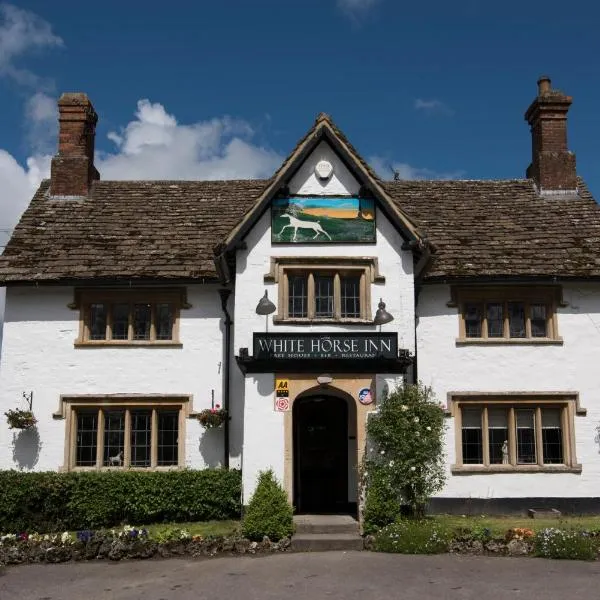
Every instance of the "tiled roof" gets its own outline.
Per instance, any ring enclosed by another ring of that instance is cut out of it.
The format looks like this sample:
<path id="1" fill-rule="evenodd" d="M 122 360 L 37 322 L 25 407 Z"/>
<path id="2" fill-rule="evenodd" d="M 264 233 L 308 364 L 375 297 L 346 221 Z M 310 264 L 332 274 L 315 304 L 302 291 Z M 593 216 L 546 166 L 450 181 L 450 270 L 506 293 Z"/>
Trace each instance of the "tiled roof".
<path id="1" fill-rule="evenodd" d="M 395 181 L 384 184 L 388 193 L 434 245 L 433 259 L 426 272 L 426 279 L 483 277 L 600 277 L 600 208 L 591 195 L 582 180 L 578 181 L 579 193 L 539 196 L 531 180 L 486 181 Z"/>
<path id="2" fill-rule="evenodd" d="M 0 260 L 0 282 L 30 281 L 145 279 L 175 280 L 180 279 L 217 280 L 212 250 L 254 204 L 267 183 L 263 180 L 237 180 L 232 181 L 95 181 L 89 198 L 79 200 L 55 199 L 48 196 L 49 181 L 44 181 L 20 221 Z"/>
<path id="3" fill-rule="evenodd" d="M 48 196 L 49 181 L 43 182 L 16 229 L 0 260 L 0 282 L 46 282 L 96 280 L 217 280 L 213 251 L 254 205 L 268 184 L 267 180 L 242 180 L 238 181 L 94 181 L 91 195 L 83 200 L 55 199 Z M 385 191 L 433 245 L 434 253 L 425 275 L 430 280 L 479 277 L 600 277 L 600 209 L 581 180 L 578 194 L 539 197 L 531 180 L 501 181 L 399 181 L 382 183 Z"/>

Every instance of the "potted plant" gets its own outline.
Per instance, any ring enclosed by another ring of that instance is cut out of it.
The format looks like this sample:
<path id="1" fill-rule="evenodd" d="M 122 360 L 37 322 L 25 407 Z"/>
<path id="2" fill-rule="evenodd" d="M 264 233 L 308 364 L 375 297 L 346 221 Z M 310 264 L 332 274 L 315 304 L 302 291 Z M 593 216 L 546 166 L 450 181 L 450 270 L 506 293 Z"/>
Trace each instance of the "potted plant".
<path id="1" fill-rule="evenodd" d="M 31 410 L 11 409 L 3 414 L 5 414 L 10 429 L 19 429 L 28 430 L 33 428 L 36 424 L 37 420 Z"/>
<path id="2" fill-rule="evenodd" d="M 220 427 L 228 417 L 226 410 L 221 408 L 219 404 L 215 404 L 212 408 L 203 410 L 198 413 L 198 420 L 203 427 L 207 429 Z"/>

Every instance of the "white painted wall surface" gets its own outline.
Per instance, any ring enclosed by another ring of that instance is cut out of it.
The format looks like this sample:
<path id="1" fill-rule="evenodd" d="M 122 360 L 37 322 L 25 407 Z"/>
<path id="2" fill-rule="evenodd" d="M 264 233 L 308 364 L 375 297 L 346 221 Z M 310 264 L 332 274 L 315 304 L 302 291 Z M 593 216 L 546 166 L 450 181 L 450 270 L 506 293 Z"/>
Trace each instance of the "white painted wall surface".
<path id="1" fill-rule="evenodd" d="M 456 461 L 454 420 L 449 418 L 446 438 L 448 481 L 440 497 L 493 498 L 530 496 L 571 497 L 600 497 L 600 447 L 596 429 L 600 423 L 600 284 L 575 283 L 564 286 L 563 299 L 570 304 L 558 310 L 558 331 L 564 342 L 563 346 L 545 345 L 530 345 L 456 346 L 455 341 L 458 336 L 458 309 L 445 306 L 450 299 L 450 287 L 445 285 L 425 286 L 420 294 L 417 312 L 419 318 L 417 333 L 419 379 L 434 389 L 438 399 L 446 403 L 447 392 L 466 391 L 498 392 L 507 391 L 579 391 L 582 408 L 587 408 L 587 416 L 575 416 L 575 429 L 577 461 L 584 466 L 581 475 L 564 473 L 451 475 L 449 468 Z"/>
<path id="2" fill-rule="evenodd" d="M 290 181 L 289 186 L 291 195 L 312 195 L 319 196 L 328 195 L 332 196 L 341 195 L 357 195 L 360 188 L 359 184 L 336 154 L 326 142 L 322 141 L 310 155 Z M 333 167 L 333 174 L 331 178 L 324 181 L 316 177 L 314 169 L 316 164 L 322 160 L 329 161 Z"/>
<path id="3" fill-rule="evenodd" d="M 376 214 L 377 235 L 375 244 L 326 244 L 284 245 L 271 244 L 271 210 L 266 211 L 246 237 L 246 249 L 237 251 L 234 344 L 236 355 L 243 346 L 252 354 L 253 332 L 265 332 L 265 317 L 255 314 L 256 305 L 266 289 L 271 300 L 278 305 L 278 283 L 264 283 L 264 277 L 270 270 L 271 256 L 285 256 L 378 257 L 380 273 L 385 277 L 385 284 L 371 284 L 371 307 L 374 314 L 381 296 L 387 304 L 387 309 L 394 317 L 394 321 L 383 326 L 383 331 L 398 332 L 398 346 L 414 351 L 414 290 L 412 253 L 400 249 L 404 240 L 378 208 Z M 258 469 L 273 467 L 278 477 L 283 478 L 283 447 L 278 451 L 277 446 L 283 439 L 283 421 L 274 411 L 274 377 L 272 373 L 263 376 L 247 375 L 245 383 L 242 374 L 236 374 L 232 392 L 235 397 L 244 397 L 244 496 L 247 500 L 253 491 Z M 290 183 L 290 194 L 341 195 L 358 194 L 359 185 L 324 141 L 311 154 Z M 330 325 L 318 324 L 313 326 L 273 324 L 272 314 L 268 319 L 270 332 L 342 332 L 377 331 L 373 325 Z M 314 177 L 314 165 L 323 158 L 334 164 L 334 176 L 328 185 L 323 185 Z M 394 376 L 383 376 L 382 382 L 387 381 L 393 384 L 396 380 Z M 259 385 L 265 388 L 258 390 Z"/>
<path id="4" fill-rule="evenodd" d="M 215 389 L 215 402 L 222 404 L 223 362 L 222 311 L 216 285 L 188 286 L 188 300 L 193 308 L 181 310 L 180 337 L 184 348 L 74 348 L 74 342 L 78 335 L 79 312 L 66 306 L 73 301 L 73 288 L 9 288 L 7 294 L 2 357 L 0 365 L 0 415 L 9 408 L 24 407 L 21 393 L 33 391 L 33 409 L 38 421 L 40 452 L 36 461 L 27 449 L 27 433 L 9 430 L 4 417 L 0 418 L 0 468 L 33 468 L 37 470 L 55 470 L 63 466 L 64 456 L 65 420 L 53 420 L 52 415 L 58 408 L 60 394 L 117 394 L 136 393 L 193 395 L 193 406 L 196 411 L 210 407 L 211 389 Z M 186 465 L 195 468 L 220 465 L 223 457 L 223 430 L 209 431 L 207 437 L 196 419 L 186 419 Z M 238 401 L 234 406 L 233 420 L 240 422 L 243 415 L 235 413 L 244 407 Z M 241 441 L 237 433 L 231 443 L 240 453 Z"/>

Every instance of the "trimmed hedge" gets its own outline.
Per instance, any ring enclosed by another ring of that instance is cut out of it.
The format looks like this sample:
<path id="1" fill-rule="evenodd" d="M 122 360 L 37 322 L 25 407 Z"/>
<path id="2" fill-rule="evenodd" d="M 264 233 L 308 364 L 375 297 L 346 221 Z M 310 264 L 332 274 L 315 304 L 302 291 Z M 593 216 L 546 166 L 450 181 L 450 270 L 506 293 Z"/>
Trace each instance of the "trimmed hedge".
<path id="1" fill-rule="evenodd" d="M 208 469 L 161 472 L 141 472 L 125 471 L 72 473 L 0 471 L 0 532 L 38 531 L 45 532 L 108 527 L 122 523 L 174 522 L 235 519 L 240 518 L 241 474 L 239 470 Z"/>

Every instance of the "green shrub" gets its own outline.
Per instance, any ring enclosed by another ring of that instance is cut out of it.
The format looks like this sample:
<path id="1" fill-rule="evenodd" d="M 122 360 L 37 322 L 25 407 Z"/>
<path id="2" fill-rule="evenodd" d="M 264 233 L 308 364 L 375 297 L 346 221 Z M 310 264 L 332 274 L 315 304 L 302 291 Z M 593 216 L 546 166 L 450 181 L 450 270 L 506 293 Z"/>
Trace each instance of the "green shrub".
<path id="1" fill-rule="evenodd" d="M 365 488 L 365 518 L 367 530 L 393 521 L 400 515 L 400 511 L 394 508 L 404 506 L 416 518 L 424 516 L 425 507 L 431 495 L 442 489 L 445 479 L 443 447 L 443 438 L 445 427 L 445 417 L 441 406 L 435 402 L 432 390 L 419 384 L 404 386 L 382 399 L 376 412 L 371 414 L 367 424 L 368 448 L 363 465 L 363 483 Z M 370 522 L 371 514 L 375 520 Z M 397 514 L 391 514 L 395 509 Z"/>
<path id="2" fill-rule="evenodd" d="M 592 560 L 596 559 L 598 554 L 600 543 L 597 537 L 590 536 L 589 533 L 577 530 L 564 530 L 553 528 L 546 528 L 536 533 L 534 540 L 534 552 L 536 556 L 547 558 L 560 559 L 587 560 Z"/>
<path id="3" fill-rule="evenodd" d="M 139 472 L 125 471 L 61 473 L 52 472 L 28 473 L 13 471 L 0 471 L 0 532 L 40 531 L 45 532 L 108 527 L 124 522 L 148 523 L 217 520 L 240 518 L 241 474 L 235 470 L 208 469 L 200 471 Z"/>
<path id="4" fill-rule="evenodd" d="M 252 540 L 260 541 L 267 535 L 273 542 L 293 534 L 293 508 L 288 502 L 286 493 L 276 479 L 272 470 L 260 472 L 256 489 L 247 507 L 242 523 L 242 532 L 244 536 Z"/>
<path id="5" fill-rule="evenodd" d="M 447 552 L 451 536 L 447 531 L 434 521 L 426 520 L 411 520 L 400 520 L 385 527 L 376 534 L 374 547 L 375 551 L 384 552 L 410 554 L 435 554 Z"/>

